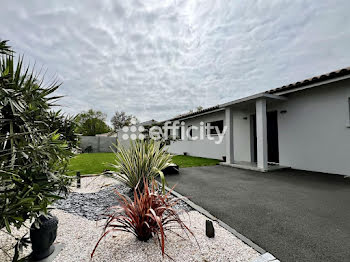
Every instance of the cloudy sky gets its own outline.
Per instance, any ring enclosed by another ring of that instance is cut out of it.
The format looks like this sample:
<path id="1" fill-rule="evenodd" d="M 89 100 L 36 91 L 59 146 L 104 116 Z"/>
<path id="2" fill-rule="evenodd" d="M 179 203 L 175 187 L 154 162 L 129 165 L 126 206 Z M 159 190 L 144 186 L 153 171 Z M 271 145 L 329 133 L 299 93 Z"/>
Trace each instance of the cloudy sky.
<path id="1" fill-rule="evenodd" d="M 18 54 L 25 54 L 27 61 L 36 62 L 38 69 L 42 66 L 48 70 L 47 76 L 55 75 L 63 83 L 59 93 L 66 96 L 61 102 L 64 112 L 75 113 L 92 108 L 106 112 L 109 120 L 116 110 L 133 114 L 142 120 L 154 119 L 162 120 L 187 111 L 200 105 L 206 107 L 229 101 L 316 75 L 350 66 L 350 0 L 264 0 L 257 1 L 249 0 L 232 1 L 188 0 L 138 0 L 108 0 L 74 1 L 70 0 L 50 1 L 32 1 L 3 1 L 0 11 L 0 39 L 9 39 L 10 43 Z"/>

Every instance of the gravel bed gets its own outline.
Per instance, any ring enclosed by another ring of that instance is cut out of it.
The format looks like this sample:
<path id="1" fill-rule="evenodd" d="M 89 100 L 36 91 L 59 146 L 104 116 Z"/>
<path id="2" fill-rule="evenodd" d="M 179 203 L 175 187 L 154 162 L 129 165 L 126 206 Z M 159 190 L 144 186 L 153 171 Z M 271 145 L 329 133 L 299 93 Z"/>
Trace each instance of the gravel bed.
<path id="1" fill-rule="evenodd" d="M 98 192 L 92 193 L 80 193 L 74 192 L 70 193 L 66 199 L 59 200 L 54 203 L 54 207 L 61 209 L 67 212 L 81 216 L 91 220 L 98 220 L 102 218 L 104 214 L 108 213 L 108 210 L 110 207 L 119 205 L 116 193 L 113 191 L 116 190 L 121 193 L 126 194 L 129 190 L 124 186 L 120 184 L 116 184 L 106 187 Z"/>
<path id="2" fill-rule="evenodd" d="M 71 191 L 79 193 L 94 193 L 99 191 L 102 189 L 111 185 L 119 183 L 116 179 L 108 177 L 101 175 L 97 175 L 99 176 L 95 176 L 83 177 L 81 179 L 81 188 L 77 188 L 75 183 L 74 187 L 71 187 Z"/>
<path id="3" fill-rule="evenodd" d="M 145 242 L 139 241 L 131 234 L 123 232 L 115 232 L 103 240 L 96 251 L 94 258 L 90 261 L 90 255 L 95 245 L 102 233 L 102 229 L 105 222 L 102 215 L 106 213 L 107 209 L 112 206 L 118 205 L 117 197 L 113 190 L 117 190 L 124 194 L 131 193 L 127 187 L 113 179 L 101 176 L 82 178 L 82 188 L 73 190 L 67 199 L 57 201 L 51 213 L 59 219 L 57 238 L 55 242 L 64 244 L 64 248 L 53 261 L 56 262 L 72 262 L 81 261 L 112 262 L 123 261 L 127 262 L 140 261 L 150 262 L 161 261 L 173 261 L 166 257 L 162 257 L 158 243 L 155 238 Z M 188 239 L 179 231 L 185 238 L 169 233 L 167 239 L 165 250 L 168 255 L 176 261 L 216 262 L 225 261 L 244 261 L 248 262 L 258 257 L 259 253 L 244 243 L 232 234 L 214 222 L 215 232 L 215 238 L 210 239 L 205 236 L 205 225 L 206 217 L 190 208 L 185 202 L 181 201 L 176 208 L 187 211 L 181 214 L 182 219 L 195 235 L 197 242 L 192 238 Z M 12 243 L 5 234 L 0 232 L 0 242 L 1 246 L 11 247 Z M 0 261 L 11 261 L 0 251 Z M 24 228 L 17 232 L 20 236 L 26 229 Z M 29 254 L 30 248 L 25 250 L 24 254 Z"/>
<path id="4" fill-rule="evenodd" d="M 1 231 L 0 229 L 0 261 L 3 262 L 8 262 L 12 261 L 12 258 L 14 254 L 14 250 L 13 248 L 16 243 L 16 241 L 13 237 L 6 233 L 6 229 L 2 229 Z M 29 237 L 29 231 L 30 223 L 26 221 L 25 226 L 24 226 L 19 229 L 15 228 L 16 227 L 11 226 L 11 231 L 14 236 L 18 238 L 20 238 L 24 236 Z M 31 253 L 31 246 L 27 247 L 29 248 L 24 248 L 21 254 L 20 255 L 21 258 L 27 256 Z M 8 255 L 5 254 L 6 251 Z"/>
<path id="5" fill-rule="evenodd" d="M 119 193 L 130 196 L 130 189 L 114 179 L 101 176 L 96 177 L 87 177 L 81 179 L 82 184 L 82 188 L 71 192 L 66 199 L 55 201 L 54 207 L 61 210 L 84 217 L 91 220 L 97 220 L 102 219 L 104 214 L 107 214 L 110 207 L 119 205 L 118 198 L 114 190 L 117 190 Z M 181 209 L 187 211 L 193 209 L 184 202 L 180 200 L 177 205 L 174 206 L 175 209 Z M 83 187 L 85 186 L 90 188 L 87 190 Z"/>
<path id="6" fill-rule="evenodd" d="M 74 262 L 79 261 L 114 262 L 118 261 L 133 262 L 146 261 L 144 262 L 167 261 L 172 261 L 166 257 L 162 258 L 160 249 L 156 240 L 152 239 L 147 242 L 143 242 L 136 239 L 133 235 L 123 232 L 115 232 L 103 240 L 98 247 L 92 260 L 90 260 L 90 255 L 94 247 L 102 232 L 103 221 L 95 222 L 91 220 L 59 210 L 53 210 L 53 214 L 59 218 L 58 236 L 55 243 L 63 243 L 65 247 L 54 260 L 54 262 Z M 182 216 L 186 223 L 195 235 L 199 245 L 199 247 L 194 239 L 181 238 L 174 234 L 169 234 L 167 240 L 165 249 L 166 253 L 176 261 L 183 262 L 189 261 L 204 262 L 242 261 L 249 262 L 258 257 L 259 253 L 244 243 L 229 232 L 215 223 L 214 224 L 216 234 L 214 238 L 210 239 L 205 236 L 205 217 L 196 211 L 191 211 Z"/>

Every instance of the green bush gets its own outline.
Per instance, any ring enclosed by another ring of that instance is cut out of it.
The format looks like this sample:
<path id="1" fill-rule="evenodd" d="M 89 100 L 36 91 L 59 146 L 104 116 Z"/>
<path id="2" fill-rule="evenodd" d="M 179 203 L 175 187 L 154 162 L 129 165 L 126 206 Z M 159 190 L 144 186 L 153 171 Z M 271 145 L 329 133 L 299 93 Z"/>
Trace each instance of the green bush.
<path id="1" fill-rule="evenodd" d="M 20 228 L 26 220 L 37 222 L 38 216 L 48 214 L 48 206 L 55 200 L 59 198 L 62 192 L 67 194 L 67 187 L 70 181 L 66 175 L 68 160 L 71 154 L 68 145 L 64 140 L 60 139 L 61 135 L 56 131 L 50 131 L 51 120 L 49 112 L 55 101 L 59 98 L 52 95 L 60 86 L 55 82 L 47 86 L 43 86 L 43 81 L 28 67 L 23 68 L 23 57 L 19 57 L 16 64 L 13 55 L 7 52 L 1 55 L 0 60 L 0 209 L 1 213 L 0 222 L 0 229 L 5 228 L 11 234 L 10 225 Z M 18 250 L 16 250 L 14 260 L 18 259 Z"/>
<path id="2" fill-rule="evenodd" d="M 56 132 L 60 134 L 60 140 L 65 141 L 70 149 L 75 149 L 78 147 L 79 141 L 79 137 L 77 133 L 74 131 L 77 129 L 77 125 L 76 120 L 77 116 L 71 116 L 63 115 L 60 110 L 58 111 L 50 111 L 48 114 L 48 127 L 50 132 Z"/>
<path id="3" fill-rule="evenodd" d="M 142 179 L 144 178 L 150 181 L 154 178 L 159 175 L 161 178 L 164 190 L 165 178 L 162 170 L 171 164 L 172 157 L 160 143 L 153 140 L 137 140 L 135 141 L 131 141 L 129 147 L 125 147 L 121 145 L 116 146 L 115 159 L 115 164 L 110 164 L 117 170 L 116 177 L 117 179 L 125 184 L 132 189 L 135 189 L 138 183 L 142 183 Z"/>

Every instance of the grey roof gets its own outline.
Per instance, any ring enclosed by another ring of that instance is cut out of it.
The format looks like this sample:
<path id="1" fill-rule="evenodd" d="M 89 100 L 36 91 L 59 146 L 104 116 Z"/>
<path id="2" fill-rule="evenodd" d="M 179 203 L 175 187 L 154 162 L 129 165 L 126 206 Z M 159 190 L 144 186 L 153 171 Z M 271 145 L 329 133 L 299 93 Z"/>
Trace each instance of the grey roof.
<path id="1" fill-rule="evenodd" d="M 300 81 L 295 82 L 288 85 L 286 85 L 266 91 L 266 93 L 272 94 L 283 91 L 291 90 L 302 87 L 308 85 L 336 78 L 341 76 L 350 75 L 350 67 L 346 67 L 348 68 L 345 68 L 334 71 L 320 75 L 316 76 Z"/>
<path id="2" fill-rule="evenodd" d="M 157 123 L 157 121 L 153 119 L 147 121 L 145 121 L 138 124 L 138 125 L 147 126 Z"/>

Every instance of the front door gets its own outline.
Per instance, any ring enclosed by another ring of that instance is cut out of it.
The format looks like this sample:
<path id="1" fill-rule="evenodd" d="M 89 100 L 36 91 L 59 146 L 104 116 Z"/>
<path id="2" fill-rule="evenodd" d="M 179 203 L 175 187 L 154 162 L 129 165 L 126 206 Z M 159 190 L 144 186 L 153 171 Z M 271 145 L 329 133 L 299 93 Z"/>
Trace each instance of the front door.
<path id="1" fill-rule="evenodd" d="M 267 134 L 268 154 L 268 162 L 277 163 L 279 163 L 279 157 L 278 136 L 278 122 L 277 118 L 278 114 L 277 111 L 270 111 L 272 112 L 267 112 Z"/>
<path id="2" fill-rule="evenodd" d="M 277 111 L 270 111 L 272 112 L 267 112 L 267 133 L 268 155 L 268 162 L 275 163 L 279 163 L 279 158 L 278 135 L 278 126 L 277 115 L 278 117 Z M 256 116 L 255 114 L 250 116 L 250 127 L 251 133 L 250 131 L 251 139 L 251 161 L 253 162 L 257 162 L 257 145 L 256 122 Z"/>

